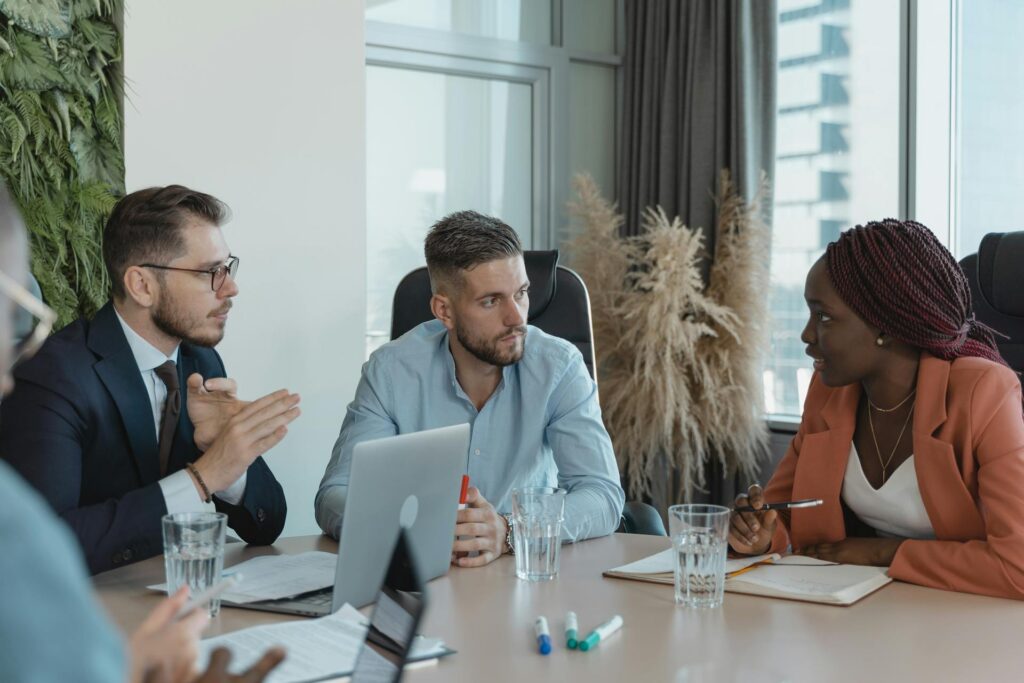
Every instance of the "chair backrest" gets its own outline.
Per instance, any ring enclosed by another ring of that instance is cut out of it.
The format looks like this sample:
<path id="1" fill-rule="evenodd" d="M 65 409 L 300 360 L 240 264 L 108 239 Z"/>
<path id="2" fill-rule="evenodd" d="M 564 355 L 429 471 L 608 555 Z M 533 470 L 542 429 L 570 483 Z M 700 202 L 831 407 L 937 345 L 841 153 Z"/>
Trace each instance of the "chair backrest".
<path id="1" fill-rule="evenodd" d="M 960 262 L 970 284 L 973 306 L 977 319 L 1010 338 L 996 337 L 1000 353 L 1013 369 L 1019 372 L 1024 371 L 1024 285 L 1024 231 L 1004 233 L 990 233 L 983 238 L 977 253 L 967 256 Z"/>
<path id="2" fill-rule="evenodd" d="M 524 264 L 531 284 L 528 322 L 547 333 L 570 341 L 580 350 L 591 377 L 595 379 L 593 341 L 589 296 L 581 278 L 571 269 L 558 265 L 558 251 L 524 251 Z M 431 289 L 426 267 L 420 267 L 405 276 L 396 289 L 393 302 L 391 340 L 395 339 L 416 326 L 434 318 L 430 308 Z"/>

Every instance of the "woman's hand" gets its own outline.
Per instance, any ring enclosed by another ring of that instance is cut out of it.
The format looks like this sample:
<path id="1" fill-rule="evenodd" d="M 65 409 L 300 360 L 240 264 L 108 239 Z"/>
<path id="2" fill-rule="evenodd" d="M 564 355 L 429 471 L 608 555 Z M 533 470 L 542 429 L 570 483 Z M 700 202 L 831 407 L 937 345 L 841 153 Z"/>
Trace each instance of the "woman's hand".
<path id="1" fill-rule="evenodd" d="M 770 548 L 777 521 L 777 511 L 771 510 L 762 512 L 733 512 L 730 518 L 729 543 L 734 552 L 749 555 L 764 554 Z M 735 507 L 750 506 L 757 510 L 765 505 L 762 488 L 755 484 L 749 487 L 747 494 L 736 496 Z"/>
<path id="2" fill-rule="evenodd" d="M 818 559 L 846 564 L 886 567 L 890 566 L 901 543 L 907 539 L 897 538 L 848 538 L 835 543 L 821 543 L 799 549 L 798 554 Z"/>

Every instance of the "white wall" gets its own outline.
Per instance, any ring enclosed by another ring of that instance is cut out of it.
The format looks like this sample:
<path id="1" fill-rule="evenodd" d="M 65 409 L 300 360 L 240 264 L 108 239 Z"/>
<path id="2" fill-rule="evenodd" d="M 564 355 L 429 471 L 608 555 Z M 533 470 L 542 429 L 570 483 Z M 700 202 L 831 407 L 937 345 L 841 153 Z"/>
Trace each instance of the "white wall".
<path id="1" fill-rule="evenodd" d="M 180 183 L 214 194 L 228 203 L 234 214 L 224 233 L 233 253 L 241 257 L 239 292 L 220 351 L 243 396 L 251 399 L 283 386 L 302 394 L 302 413 L 283 443 L 266 456 L 287 494 L 289 513 L 284 535 L 317 533 L 311 504 L 348 402 L 353 395 L 363 356 L 366 312 L 364 8 L 360 0 L 127 0 L 125 15 L 125 72 L 128 89 L 125 116 L 126 189 Z"/>

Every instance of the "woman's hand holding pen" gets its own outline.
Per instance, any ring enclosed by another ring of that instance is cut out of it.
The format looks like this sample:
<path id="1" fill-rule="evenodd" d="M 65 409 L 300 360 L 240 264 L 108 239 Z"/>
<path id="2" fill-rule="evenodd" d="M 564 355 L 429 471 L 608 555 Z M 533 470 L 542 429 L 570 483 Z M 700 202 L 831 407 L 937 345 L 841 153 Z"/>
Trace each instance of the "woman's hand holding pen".
<path id="1" fill-rule="evenodd" d="M 729 542 L 732 549 L 740 554 L 755 555 L 766 553 L 770 547 L 777 520 L 777 512 L 773 510 L 757 512 L 765 503 L 762 489 L 758 484 L 750 486 L 746 495 L 738 495 L 735 501 L 735 507 L 748 506 L 754 508 L 755 512 L 734 512 L 730 517 Z"/>

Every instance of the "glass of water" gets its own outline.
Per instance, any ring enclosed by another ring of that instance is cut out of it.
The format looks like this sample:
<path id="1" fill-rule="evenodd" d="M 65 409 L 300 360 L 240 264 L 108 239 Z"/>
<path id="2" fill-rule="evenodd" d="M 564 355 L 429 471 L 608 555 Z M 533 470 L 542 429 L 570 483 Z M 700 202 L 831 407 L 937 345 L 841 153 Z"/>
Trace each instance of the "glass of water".
<path id="1" fill-rule="evenodd" d="M 168 595 L 172 595 L 182 586 L 188 586 L 193 596 L 212 586 L 220 579 L 223 570 L 224 548 L 227 518 L 224 513 L 192 512 L 165 515 L 162 519 L 165 567 Z M 220 600 L 216 598 L 209 602 L 209 613 L 212 618 L 219 613 Z"/>
<path id="2" fill-rule="evenodd" d="M 529 581 L 543 581 L 555 579 L 558 573 L 561 529 L 566 491 L 560 488 L 548 487 L 528 487 L 515 489 L 512 494 L 513 514 L 513 535 L 517 578 Z"/>
<path id="3" fill-rule="evenodd" d="M 728 508 L 714 505 L 686 504 L 669 507 L 669 524 L 675 559 L 674 568 L 675 599 L 677 603 L 693 608 L 717 608 L 723 603 L 728 530 L 730 512 Z"/>

